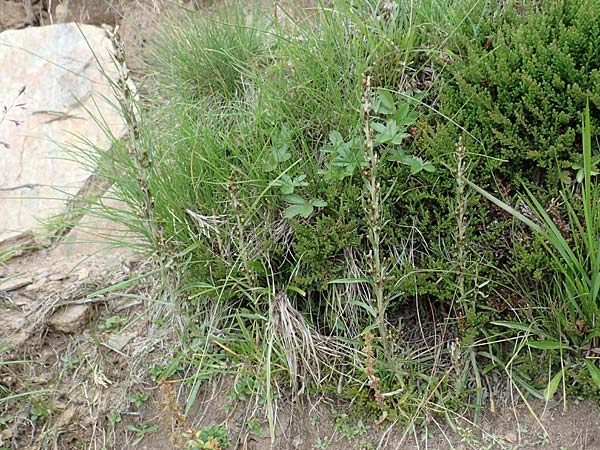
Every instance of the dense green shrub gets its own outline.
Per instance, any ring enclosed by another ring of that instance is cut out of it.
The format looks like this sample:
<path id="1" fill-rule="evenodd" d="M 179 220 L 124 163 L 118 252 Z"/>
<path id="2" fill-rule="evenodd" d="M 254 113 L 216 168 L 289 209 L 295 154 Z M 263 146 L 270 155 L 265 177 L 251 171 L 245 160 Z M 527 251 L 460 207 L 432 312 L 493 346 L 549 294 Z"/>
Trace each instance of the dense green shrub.
<path id="1" fill-rule="evenodd" d="M 451 170 L 440 176 L 427 174 L 428 179 L 421 179 L 435 194 L 415 188 L 405 201 L 417 207 L 411 215 L 418 217 L 429 242 L 451 251 L 455 237 L 454 232 L 455 178 L 453 173 L 455 145 L 461 136 L 466 147 L 470 179 L 513 204 L 523 184 L 539 194 L 549 209 L 553 198 L 558 198 L 562 183 L 574 184 L 581 156 L 580 115 L 589 96 L 591 106 L 593 135 L 600 122 L 600 3 L 592 0 L 545 0 L 517 8 L 510 8 L 500 17 L 492 18 L 480 27 L 487 33 L 463 34 L 461 56 L 439 64 L 444 77 L 437 106 L 442 114 L 432 113 L 421 125 L 424 137 L 416 142 L 419 152 L 441 165 L 447 165 Z M 511 271 L 532 286 L 548 272 L 549 261 L 528 232 L 513 227 L 511 217 L 474 195 L 468 203 L 471 259 L 486 263 L 479 267 L 480 274 L 486 274 L 485 265 Z M 495 276 L 497 283 L 488 285 L 491 294 L 502 282 Z M 430 258 L 423 265 L 440 265 Z M 553 213 L 562 214 L 555 205 Z"/>
<path id="2" fill-rule="evenodd" d="M 595 126 L 599 124 L 600 89 L 600 4 L 592 0 L 545 0 L 534 9 L 528 9 L 523 16 L 511 15 L 495 36 L 488 36 L 487 44 L 477 41 L 468 50 L 467 55 L 449 68 L 453 78 L 442 88 L 442 109 L 479 141 L 471 150 L 484 155 L 482 168 L 478 169 L 482 176 L 496 176 L 504 185 L 535 184 L 541 189 L 548 188 L 555 191 L 561 180 L 572 174 L 571 165 L 579 161 L 581 150 L 579 129 L 580 123 L 579 117 L 589 96 Z M 557 172 L 558 164 L 566 173 Z"/>

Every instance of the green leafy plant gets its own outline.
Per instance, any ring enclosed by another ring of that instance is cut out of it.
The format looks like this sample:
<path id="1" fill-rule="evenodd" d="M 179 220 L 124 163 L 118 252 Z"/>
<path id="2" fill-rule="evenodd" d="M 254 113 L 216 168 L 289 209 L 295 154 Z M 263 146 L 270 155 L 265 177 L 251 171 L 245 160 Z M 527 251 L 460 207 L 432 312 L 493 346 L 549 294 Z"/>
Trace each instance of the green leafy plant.
<path id="1" fill-rule="evenodd" d="M 126 319 L 119 316 L 112 316 L 105 319 L 104 318 L 104 322 L 98 325 L 98 328 L 103 331 L 110 332 L 118 332 L 123 325 L 126 321 Z"/>
<path id="2" fill-rule="evenodd" d="M 246 422 L 246 425 L 251 434 L 252 434 L 257 437 L 260 437 L 263 433 L 263 427 L 260 422 L 256 419 L 252 418 Z"/>
<path id="3" fill-rule="evenodd" d="M 332 131 L 329 136 L 330 144 L 322 147 L 321 151 L 329 156 L 326 169 L 319 171 L 326 179 L 340 181 L 347 177 L 352 177 L 358 168 L 366 167 L 367 163 L 364 156 L 362 139 L 355 137 L 346 142 L 338 131 Z"/>
<path id="4" fill-rule="evenodd" d="M 154 432 L 158 429 L 158 425 L 136 424 L 131 424 L 126 426 L 127 430 L 134 432 L 134 438 L 131 444 L 134 446 L 138 444 L 149 434 Z"/>
<path id="5" fill-rule="evenodd" d="M 332 442 L 333 441 L 329 438 L 324 438 L 318 437 L 314 447 L 317 450 L 327 450 L 330 446 Z"/>
<path id="6" fill-rule="evenodd" d="M 185 444 L 185 449 L 194 450 L 223 450 L 229 447 L 231 441 L 228 436 L 228 429 L 223 425 L 211 425 L 195 433 L 194 437 Z"/>
<path id="7" fill-rule="evenodd" d="M 308 186 L 308 183 L 304 181 L 306 179 L 306 175 L 302 174 L 292 178 L 289 174 L 284 173 L 278 179 L 273 182 L 273 185 L 280 187 L 282 194 L 286 195 L 290 195 L 294 193 L 295 189 L 303 187 Z"/>
<path id="8" fill-rule="evenodd" d="M 136 408 L 140 408 L 144 403 L 148 401 L 149 397 L 149 395 L 144 393 L 136 392 L 131 397 L 131 402 Z"/>
<path id="9" fill-rule="evenodd" d="M 162 381 L 167 379 L 172 376 L 182 368 L 181 361 L 175 358 L 163 364 L 156 363 L 151 365 L 149 372 L 151 376 L 154 381 Z"/>
<path id="10" fill-rule="evenodd" d="M 335 411 L 332 411 L 332 417 L 334 418 L 334 422 L 333 427 L 335 431 L 340 433 L 343 436 L 349 439 L 353 439 L 358 436 L 361 436 L 365 434 L 369 431 L 370 427 L 364 423 L 362 419 L 358 419 L 357 424 L 353 424 L 351 419 L 348 414 Z"/>
<path id="11" fill-rule="evenodd" d="M 319 208 L 327 206 L 327 202 L 319 199 L 313 199 L 307 200 L 296 194 L 284 195 L 283 199 L 290 204 L 284 211 L 284 216 L 289 219 L 299 216 L 307 219 L 313 212 L 314 208 Z"/>
<path id="12" fill-rule="evenodd" d="M 108 416 L 109 424 L 113 427 L 114 427 L 123 420 L 120 413 L 118 412 L 113 412 Z"/>
<path id="13" fill-rule="evenodd" d="M 31 406 L 29 410 L 29 416 L 31 420 L 35 422 L 47 419 L 51 414 L 51 407 L 47 399 L 37 399 L 32 401 Z"/>
<path id="14" fill-rule="evenodd" d="M 553 279 L 552 292 L 559 297 L 559 302 L 544 311 L 554 319 L 544 324 L 553 323 L 555 328 L 538 327 L 535 323 L 527 326 L 512 322 L 495 322 L 499 325 L 514 329 L 528 329 L 533 337 L 527 340 L 527 346 L 540 350 L 557 350 L 563 352 L 574 351 L 578 353 L 587 346 L 597 347 L 600 336 L 600 328 L 597 321 L 600 308 L 600 205 L 597 200 L 600 195 L 600 184 L 592 178 L 593 169 L 590 108 L 588 104 L 582 117 L 583 180 L 579 199 L 577 194 L 565 188 L 560 192 L 568 218 L 568 226 L 550 215 L 544 206 L 529 189 L 525 188 L 527 195 L 525 200 L 533 216 L 529 217 L 468 180 L 468 184 L 489 200 L 532 229 L 550 256 L 557 274 Z M 544 392 L 545 399 L 553 396 L 564 377 L 564 368 L 561 368 L 550 380 Z M 585 359 L 584 363 L 595 385 L 600 389 L 600 370 L 592 360 Z"/>

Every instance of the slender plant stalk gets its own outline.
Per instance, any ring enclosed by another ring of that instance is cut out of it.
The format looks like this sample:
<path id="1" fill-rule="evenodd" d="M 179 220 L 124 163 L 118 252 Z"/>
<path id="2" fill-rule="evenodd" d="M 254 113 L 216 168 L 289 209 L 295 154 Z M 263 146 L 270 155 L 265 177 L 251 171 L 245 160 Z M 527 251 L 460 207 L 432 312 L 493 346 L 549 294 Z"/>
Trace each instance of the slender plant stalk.
<path id="1" fill-rule="evenodd" d="M 456 146 L 456 150 L 455 154 L 456 158 L 457 170 L 456 181 L 457 179 L 456 218 L 457 233 L 456 238 L 457 253 L 456 257 L 458 278 L 457 280 L 459 299 L 459 303 L 464 309 L 466 305 L 466 295 L 465 282 L 466 260 L 467 256 L 466 249 L 466 203 L 465 182 L 465 164 L 464 160 L 465 152 L 465 148 L 460 137 Z"/>
<path id="2" fill-rule="evenodd" d="M 385 357 L 388 362 L 392 362 L 392 351 L 387 332 L 385 315 L 386 309 L 385 287 L 384 286 L 387 272 L 381 252 L 382 207 L 381 188 L 378 178 L 379 157 L 375 151 L 369 117 L 372 108 L 371 89 L 371 80 L 369 76 L 363 75 L 363 94 L 361 111 L 365 137 L 364 146 L 367 164 L 363 171 L 366 194 L 366 204 L 365 209 L 369 226 L 368 235 L 369 242 L 371 247 L 367 256 L 369 261 L 372 280 L 372 290 L 373 300 L 377 313 L 377 322 L 380 338 L 382 342 Z"/>

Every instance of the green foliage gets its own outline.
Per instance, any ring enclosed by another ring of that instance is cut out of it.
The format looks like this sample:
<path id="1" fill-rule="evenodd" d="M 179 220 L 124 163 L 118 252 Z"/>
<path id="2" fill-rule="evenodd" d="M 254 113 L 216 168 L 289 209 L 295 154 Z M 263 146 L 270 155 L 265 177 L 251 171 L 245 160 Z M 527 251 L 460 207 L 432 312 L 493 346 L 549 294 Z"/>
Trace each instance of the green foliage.
<path id="1" fill-rule="evenodd" d="M 460 180 L 466 176 L 508 200 L 521 182 L 545 200 L 557 192 L 557 180 L 565 180 L 565 173 L 553 170 L 556 163 L 579 179 L 584 162 L 573 156 L 572 116 L 587 93 L 596 109 L 596 70 L 597 31 L 589 18 L 581 18 L 584 32 L 568 24 L 580 19 L 577 7 L 565 0 L 564 12 L 549 0 L 524 11 L 476 0 L 403 2 L 335 1 L 332 7 L 318 8 L 309 21 L 265 21 L 265 26 L 249 25 L 241 7 L 227 18 L 188 16 L 182 26 L 166 29 L 156 65 L 158 90 L 148 106 L 130 115 L 131 138 L 114 143 L 113 151 L 97 160 L 114 185 L 113 190 L 130 208 L 111 212 L 144 239 L 143 244 L 164 263 L 165 270 L 181 284 L 185 350 L 169 361 L 150 367 L 152 377 L 161 381 L 191 364 L 189 410 L 201 383 L 217 373 L 241 375 L 233 397 L 262 399 L 273 434 L 275 386 L 288 376 L 293 389 L 305 389 L 312 379 L 325 387 L 328 374 L 345 377 L 344 391 L 371 412 L 385 412 L 391 420 L 414 424 L 427 408 L 458 410 L 472 398 L 481 404 L 483 393 L 478 357 L 496 368 L 503 364 L 488 348 L 476 353 L 471 344 L 490 335 L 490 317 L 504 314 L 494 301 L 511 305 L 510 281 L 519 268 L 532 288 L 546 281 L 554 260 L 544 250 L 544 243 L 515 226 L 510 215 L 473 195 L 466 195 Z M 440 337 L 457 336 L 456 341 L 430 343 L 421 322 L 425 313 Z M 403 332 L 407 323 L 422 341 L 417 352 L 409 348 Z M 374 331 L 367 363 L 359 350 Z M 556 368 L 552 366 L 549 394 L 557 388 Z M 492 280 L 495 265 L 510 273 Z M 553 337 L 537 336 L 532 345 L 542 345 Z M 221 444 L 198 438 L 202 449 Z M 463 310 L 454 322 L 456 298 Z M 454 145 L 463 141 L 462 155 Z M 442 90 L 431 89 L 435 80 Z"/>
<path id="2" fill-rule="evenodd" d="M 133 394 L 132 393 L 131 399 L 130 397 L 131 402 L 135 407 L 139 409 L 149 398 L 149 395 L 143 393 L 137 392 Z"/>
<path id="3" fill-rule="evenodd" d="M 554 262 L 553 267 L 559 271 L 555 279 L 555 292 L 563 302 L 563 306 L 552 311 L 562 331 L 569 338 L 569 343 L 579 346 L 584 345 L 597 338 L 600 333 L 596 329 L 597 316 L 600 308 L 600 209 L 597 199 L 600 194 L 600 186 L 597 181 L 592 179 L 592 167 L 591 122 L 589 107 L 587 107 L 582 121 L 583 163 L 584 178 L 580 194 L 574 194 L 565 188 L 561 192 L 562 199 L 568 214 L 568 228 L 551 216 L 532 192 L 526 188 L 528 206 L 534 217 L 530 219 L 518 211 L 474 184 L 469 182 L 480 193 L 532 229 Z M 571 236 L 564 236 L 568 230 Z"/>
<path id="4" fill-rule="evenodd" d="M 98 329 L 108 332 L 118 332 L 123 325 L 127 321 L 125 319 L 117 315 L 118 316 L 112 316 L 105 319 L 104 318 L 104 322 L 98 325 Z"/>
<path id="5" fill-rule="evenodd" d="M 284 217 L 291 219 L 297 216 L 307 219 L 312 214 L 315 208 L 321 208 L 327 206 L 327 202 L 317 199 L 306 200 L 301 196 L 294 194 L 289 194 L 284 196 L 283 195 L 283 200 L 290 204 L 284 211 Z"/>
<path id="6" fill-rule="evenodd" d="M 223 425 L 211 425 L 195 433 L 195 435 L 185 445 L 185 450 L 222 450 L 228 448 L 231 443 L 231 441 L 228 436 L 228 429 Z"/>
<path id="7" fill-rule="evenodd" d="M 332 416 L 334 420 L 333 428 L 343 436 L 348 439 L 354 439 L 367 433 L 371 427 L 365 424 L 361 418 L 355 421 L 346 413 L 338 412 L 332 409 Z"/>
<path id="8" fill-rule="evenodd" d="M 546 289 L 557 299 L 554 304 L 539 310 L 540 324 L 532 324 L 523 328 L 520 324 L 512 322 L 499 323 L 508 328 L 524 331 L 531 331 L 532 335 L 526 338 L 527 345 L 531 348 L 544 351 L 560 350 L 561 354 L 572 354 L 575 360 L 581 359 L 589 345 L 596 347 L 600 336 L 597 319 L 600 308 L 600 207 L 598 200 L 600 193 L 600 184 L 592 176 L 593 169 L 590 108 L 587 104 L 582 121 L 582 142 L 583 180 L 580 193 L 574 193 L 565 187 L 561 192 L 562 199 L 568 214 L 568 227 L 551 216 L 533 193 L 526 188 L 527 196 L 526 201 L 533 216 L 529 218 L 517 210 L 471 182 L 467 182 L 486 198 L 532 229 L 554 263 L 553 267 L 557 272 Z M 564 377 L 563 367 L 550 380 L 544 391 L 545 399 L 553 396 Z M 600 389 L 600 369 L 589 358 L 583 360 L 593 383 Z"/>
<path id="9" fill-rule="evenodd" d="M 142 423 L 140 424 L 129 424 L 126 428 L 130 431 L 134 433 L 134 438 L 131 445 L 135 446 L 141 442 L 147 435 L 153 433 L 158 430 L 158 425 L 150 425 Z"/>
<path id="10" fill-rule="evenodd" d="M 597 44 L 600 39 L 600 30 L 597 25 L 600 17 L 600 6 L 594 0 L 541 1 L 537 7 L 529 6 L 523 15 L 512 13 L 507 15 L 496 33 L 488 38 L 488 45 L 477 40 L 466 50 L 466 56 L 448 67 L 453 77 L 444 87 L 441 95 L 442 111 L 472 135 L 477 144 L 474 150 L 487 158 L 477 158 L 477 171 L 490 187 L 489 178 L 495 175 L 504 185 L 516 187 L 520 183 L 540 189 L 556 187 L 560 179 L 567 180 L 572 174 L 569 169 L 576 161 L 578 118 L 588 96 L 595 112 L 600 105 L 600 51 Z M 438 143 L 447 139 L 447 133 L 442 133 L 435 139 Z M 594 120 L 593 127 L 599 124 Z"/>
<path id="11" fill-rule="evenodd" d="M 403 199 L 393 205 L 392 217 L 397 225 L 410 226 L 417 222 L 424 244 L 416 247 L 416 265 L 427 270 L 417 277 L 414 289 L 424 296 L 450 302 L 456 295 L 455 255 L 456 251 L 456 165 L 453 156 L 460 137 L 466 149 L 467 174 L 475 182 L 505 201 L 511 202 L 524 185 L 535 193 L 544 207 L 563 217 L 568 213 L 557 204 L 552 207 L 552 199 L 560 199 L 561 182 L 571 184 L 582 175 L 581 145 L 578 139 L 579 116 L 589 96 L 593 131 L 598 127 L 600 55 L 599 3 L 594 1 L 547 1 L 507 4 L 503 11 L 482 11 L 475 28 L 465 23 L 451 40 L 456 44 L 452 57 L 436 60 L 437 69 L 444 74 L 435 110 L 417 122 L 419 131 L 414 142 L 413 154 L 445 168 L 432 174 L 422 171 L 417 178 L 411 178 L 390 197 Z M 468 215 L 468 226 L 465 234 L 467 285 L 473 285 L 475 276 L 492 281 L 483 289 L 485 307 L 518 299 L 522 293 L 511 293 L 505 286 L 514 286 L 514 278 L 531 292 L 552 275 L 553 261 L 527 229 L 513 222 L 512 216 L 496 209 L 486 200 L 471 196 L 464 205 Z M 447 283 L 438 283 L 440 269 L 449 266 L 451 271 L 442 277 Z"/>
<path id="12" fill-rule="evenodd" d="M 170 91 L 158 93 L 161 96 L 167 94 L 178 96 L 185 95 L 199 101 L 205 96 L 210 96 L 218 100 L 230 100 L 243 96 L 246 88 L 245 79 L 249 76 L 254 65 L 262 59 L 262 55 L 267 49 L 265 35 L 253 24 L 248 25 L 246 14 L 240 4 L 233 3 L 227 8 L 222 9 L 216 17 L 189 12 L 175 23 L 168 23 L 153 44 L 155 51 L 149 62 L 163 68 L 157 72 L 161 88 Z M 262 17 L 255 12 L 254 17 Z"/>
<path id="13" fill-rule="evenodd" d="M 35 422 L 40 421 L 46 420 L 50 417 L 52 413 L 51 406 L 49 399 L 43 397 L 32 400 L 31 405 L 29 409 L 29 416 L 31 420 Z"/>

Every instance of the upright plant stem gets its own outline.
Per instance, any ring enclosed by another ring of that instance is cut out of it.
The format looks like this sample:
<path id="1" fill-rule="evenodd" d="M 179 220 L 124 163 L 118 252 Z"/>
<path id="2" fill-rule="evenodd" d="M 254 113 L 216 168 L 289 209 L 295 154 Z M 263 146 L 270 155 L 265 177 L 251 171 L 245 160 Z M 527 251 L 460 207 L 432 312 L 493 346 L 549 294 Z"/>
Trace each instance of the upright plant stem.
<path id="1" fill-rule="evenodd" d="M 456 216 L 456 240 L 457 252 L 456 256 L 457 268 L 457 284 L 459 299 L 459 303 L 465 313 L 466 305 L 466 295 L 465 282 L 466 260 L 467 256 L 466 251 L 466 214 L 465 173 L 465 162 L 464 164 L 465 149 L 461 139 L 459 139 L 456 148 L 455 156 L 457 165 L 456 170 L 457 189 L 456 208 L 455 212 Z"/>
<path id="2" fill-rule="evenodd" d="M 369 260 L 372 279 L 373 302 L 377 312 L 377 323 L 380 337 L 383 347 L 386 360 L 391 364 L 392 358 L 392 352 L 387 332 L 385 315 L 386 309 L 385 287 L 386 269 L 381 253 L 381 229 L 382 219 L 381 186 L 377 179 L 379 159 L 374 147 L 369 118 L 371 107 L 371 77 L 363 75 L 362 121 L 364 125 L 365 142 L 364 146 L 367 165 L 363 171 L 366 194 L 366 202 L 365 209 L 369 225 L 368 236 L 371 247 L 367 256 Z"/>

